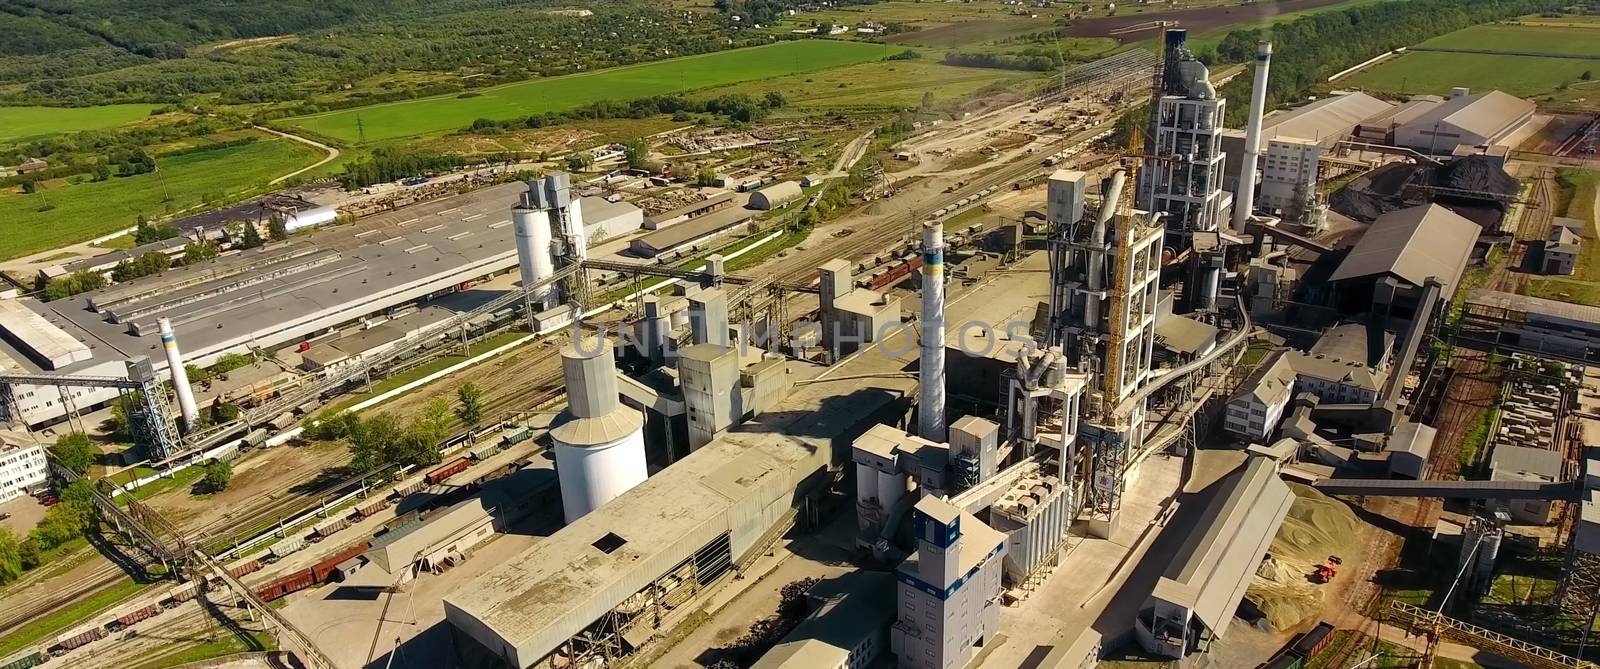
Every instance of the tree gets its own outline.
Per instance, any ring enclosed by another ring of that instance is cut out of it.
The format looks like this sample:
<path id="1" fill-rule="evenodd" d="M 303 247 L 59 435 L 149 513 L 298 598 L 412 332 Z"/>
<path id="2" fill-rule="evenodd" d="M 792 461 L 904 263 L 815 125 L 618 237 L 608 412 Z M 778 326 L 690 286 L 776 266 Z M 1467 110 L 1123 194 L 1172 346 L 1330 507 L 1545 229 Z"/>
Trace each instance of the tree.
<path id="1" fill-rule="evenodd" d="M 105 163 L 97 163 L 93 169 L 93 181 L 100 182 L 109 180 L 111 176 L 111 171 L 109 165 Z"/>
<path id="2" fill-rule="evenodd" d="M 568 169 L 575 172 L 587 171 L 593 164 L 593 158 L 588 152 L 580 151 L 568 155 L 565 160 Z"/>
<path id="3" fill-rule="evenodd" d="M 136 244 L 147 244 L 179 236 L 182 232 L 169 223 L 153 224 L 141 214 L 136 220 L 136 225 L 134 236 Z"/>
<path id="4" fill-rule="evenodd" d="M 213 493 L 220 492 L 226 489 L 231 482 L 231 466 L 229 462 L 219 459 L 211 459 L 205 466 L 203 481 L 206 491 Z"/>
<path id="5" fill-rule="evenodd" d="M 626 164 L 631 169 L 648 169 L 650 165 L 648 144 L 642 139 L 633 139 L 623 143 Z"/>
<path id="6" fill-rule="evenodd" d="M 269 238 L 273 241 L 282 241 L 287 239 L 289 235 L 285 220 L 274 218 L 268 223 L 268 232 Z"/>
<path id="7" fill-rule="evenodd" d="M 718 176 L 717 172 L 713 167 L 703 167 L 697 172 L 696 179 L 696 185 L 703 187 L 710 187 L 715 186 Z"/>
<path id="8" fill-rule="evenodd" d="M 20 577 L 24 569 L 22 543 L 14 533 L 8 528 L 0 527 L 0 584 L 7 584 Z"/>
<path id="9" fill-rule="evenodd" d="M 345 419 L 346 437 L 349 441 L 352 458 L 351 465 L 358 471 L 364 472 L 373 470 L 384 464 L 391 462 L 388 456 L 405 435 L 399 421 L 391 414 L 381 413 L 365 419 Z"/>
<path id="10" fill-rule="evenodd" d="M 244 223 L 239 245 L 241 249 L 251 249 L 263 246 L 264 242 L 256 225 L 250 222 Z"/>
<path id="11" fill-rule="evenodd" d="M 251 356 L 237 353 L 228 353 L 219 357 L 217 361 L 212 365 L 211 369 L 212 373 L 220 375 L 253 364 L 254 360 Z"/>
<path id="12" fill-rule="evenodd" d="M 774 90 L 766 93 L 764 97 L 763 105 L 769 109 L 775 109 L 783 107 L 787 105 L 787 99 L 781 92 Z"/>
<path id="13" fill-rule="evenodd" d="M 182 263 L 187 267 L 216 257 L 220 251 L 215 243 L 209 240 L 202 240 L 187 244 L 184 249 L 184 253 L 182 257 Z"/>
<path id="14" fill-rule="evenodd" d="M 37 182 L 32 178 L 21 180 L 20 185 L 21 189 L 24 194 L 32 194 L 36 192 L 38 188 Z"/>
<path id="15" fill-rule="evenodd" d="M 482 390 L 474 384 L 469 382 L 459 388 L 457 394 L 459 404 L 455 413 L 462 423 L 468 426 L 475 426 L 481 421 L 483 412 L 482 397 Z"/>
<path id="16" fill-rule="evenodd" d="M 1592 71 L 1586 70 L 1581 73 L 1579 79 L 1585 81 L 1589 81 L 1593 79 Z"/>
<path id="17" fill-rule="evenodd" d="M 920 109 L 925 112 L 933 109 L 935 99 L 932 91 L 926 91 L 921 98 Z"/>
<path id="18" fill-rule="evenodd" d="M 107 282 L 106 278 L 98 272 L 81 271 L 52 279 L 45 285 L 45 297 L 46 301 L 59 299 L 73 295 L 103 288 Z"/>
<path id="19" fill-rule="evenodd" d="M 421 414 L 414 418 L 407 429 L 406 439 L 402 441 L 400 451 L 395 454 L 397 461 L 419 465 L 435 464 L 441 460 L 440 448 L 443 441 L 450 436 L 449 426 L 451 413 L 445 400 L 437 397 L 425 407 Z"/>
<path id="20" fill-rule="evenodd" d="M 94 461 L 96 452 L 91 441 L 85 434 L 78 432 L 73 432 L 62 436 L 49 449 L 50 454 L 63 466 L 80 476 L 85 474 Z"/>

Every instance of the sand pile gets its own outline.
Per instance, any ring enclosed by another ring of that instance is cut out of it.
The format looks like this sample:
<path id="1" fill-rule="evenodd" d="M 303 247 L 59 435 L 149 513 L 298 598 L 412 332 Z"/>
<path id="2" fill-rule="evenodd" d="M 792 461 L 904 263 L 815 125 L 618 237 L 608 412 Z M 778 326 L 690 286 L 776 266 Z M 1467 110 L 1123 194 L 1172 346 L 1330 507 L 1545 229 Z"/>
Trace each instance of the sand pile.
<path id="1" fill-rule="evenodd" d="M 1347 506 L 1307 486 L 1290 484 L 1296 495 L 1296 499 L 1271 546 L 1271 558 L 1262 563 L 1245 597 L 1262 611 L 1273 627 L 1279 630 L 1289 629 L 1320 614 L 1323 608 L 1325 585 L 1313 584 L 1308 578 L 1316 566 L 1325 562 L 1331 554 L 1350 559 L 1358 554 L 1360 521 Z"/>

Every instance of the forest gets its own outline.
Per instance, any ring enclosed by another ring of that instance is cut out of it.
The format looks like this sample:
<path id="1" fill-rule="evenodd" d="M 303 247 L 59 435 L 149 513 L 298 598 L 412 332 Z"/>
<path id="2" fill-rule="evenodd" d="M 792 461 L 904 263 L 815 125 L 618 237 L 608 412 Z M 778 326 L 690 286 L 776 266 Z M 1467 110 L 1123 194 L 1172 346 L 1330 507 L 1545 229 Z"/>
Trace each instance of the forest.
<path id="1" fill-rule="evenodd" d="M 728 35 L 725 16 L 687 15 L 644 0 L 625 0 L 594 5 L 594 16 L 575 16 L 552 11 L 565 5 L 555 0 L 444 0 L 428 3 L 405 0 L 365 0 L 205 3 L 176 0 L 0 0 L 0 34 L 9 35 L 0 46 L 0 85 L 21 84 L 0 95 L 0 103 L 79 106 L 123 102 L 178 102 L 198 94 L 218 94 L 222 104 L 298 103 L 297 114 L 418 94 L 426 95 L 724 49 L 761 41 L 758 35 Z M 435 73 L 419 83 L 421 92 L 392 87 L 370 90 L 363 82 L 400 74 Z"/>
<path id="2" fill-rule="evenodd" d="M 1386 51 L 1413 44 L 1472 25 L 1560 8 L 1562 3 L 1555 0 L 1411 0 L 1407 2 L 1382 2 L 1315 14 L 1271 27 L 1271 39 L 1275 43 L 1268 86 L 1268 108 L 1299 101 L 1332 75 Z M 1217 57 L 1226 62 L 1251 62 L 1264 32 L 1258 28 L 1231 31 L 1217 46 Z M 1221 89 L 1218 94 L 1231 100 L 1249 100 L 1251 77 L 1236 77 Z M 1240 128 L 1248 116 L 1248 104 L 1228 105 L 1227 125 Z"/>

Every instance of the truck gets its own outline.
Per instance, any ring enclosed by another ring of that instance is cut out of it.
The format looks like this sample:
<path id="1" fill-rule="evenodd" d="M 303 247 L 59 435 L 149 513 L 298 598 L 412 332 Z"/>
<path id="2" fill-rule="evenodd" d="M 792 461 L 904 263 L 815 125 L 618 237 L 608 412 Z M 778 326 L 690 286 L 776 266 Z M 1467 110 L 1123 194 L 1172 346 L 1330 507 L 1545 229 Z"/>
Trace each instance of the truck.
<path id="1" fill-rule="evenodd" d="M 1056 156 L 1052 155 L 1045 158 L 1041 161 L 1041 165 L 1048 167 L 1056 165 L 1060 161 Z"/>

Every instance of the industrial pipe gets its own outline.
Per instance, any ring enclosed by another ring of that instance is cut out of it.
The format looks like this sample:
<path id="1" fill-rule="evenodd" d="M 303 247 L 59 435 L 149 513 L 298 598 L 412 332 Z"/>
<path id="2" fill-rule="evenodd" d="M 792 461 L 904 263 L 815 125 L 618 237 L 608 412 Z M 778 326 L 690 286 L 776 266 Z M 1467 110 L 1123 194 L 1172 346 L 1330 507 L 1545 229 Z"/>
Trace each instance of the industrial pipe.
<path id="1" fill-rule="evenodd" d="M 179 404 L 182 420 L 185 430 L 192 430 L 197 426 L 198 412 L 181 353 L 176 342 L 174 331 L 168 318 L 158 318 L 160 338 L 164 349 L 172 384 Z"/>
<path id="2" fill-rule="evenodd" d="M 924 224 L 922 282 L 922 317 L 918 425 L 918 435 L 930 441 L 942 443 L 947 440 L 945 416 L 945 335 L 943 255 L 944 247 L 942 223 L 935 221 Z"/>
<path id="3" fill-rule="evenodd" d="M 1109 181 L 1102 186 L 1102 205 L 1098 212 L 1091 238 L 1091 249 L 1088 260 L 1088 286 L 1091 293 L 1105 290 L 1104 271 L 1105 257 L 1107 253 L 1107 235 L 1110 222 L 1114 215 L 1119 204 L 1126 177 L 1125 169 L 1117 169 L 1113 173 Z M 1092 294 L 1086 300 L 1084 315 L 1084 327 L 1093 329 L 1099 326 L 1099 298 Z"/>
<path id="4" fill-rule="evenodd" d="M 1261 149 L 1261 136 L 1272 48 L 1270 41 L 1261 41 L 1258 46 L 1248 121 L 1246 129 L 1245 145 L 1239 184 L 1232 214 L 1232 226 L 1236 232 L 1244 232 L 1247 219 L 1254 209 L 1256 177 Z"/>

